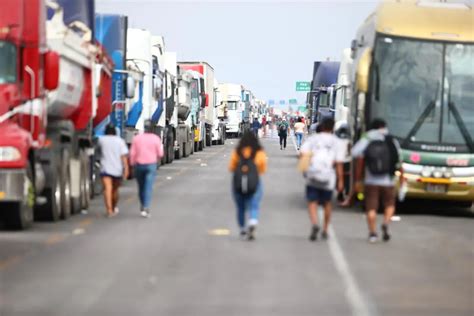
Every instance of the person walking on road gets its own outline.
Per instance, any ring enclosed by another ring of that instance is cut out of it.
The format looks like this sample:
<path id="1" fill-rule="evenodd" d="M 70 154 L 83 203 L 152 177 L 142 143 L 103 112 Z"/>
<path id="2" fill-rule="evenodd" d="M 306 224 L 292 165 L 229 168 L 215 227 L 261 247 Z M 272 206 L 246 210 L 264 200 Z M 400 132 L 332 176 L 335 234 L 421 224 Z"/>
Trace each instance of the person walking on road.
<path id="1" fill-rule="evenodd" d="M 229 169 L 233 174 L 233 183 L 232 188 L 234 200 L 237 208 L 237 217 L 241 238 L 247 236 L 249 240 L 255 240 L 255 230 L 258 224 L 260 208 L 260 202 L 262 198 L 263 192 L 262 182 L 260 178 L 266 171 L 267 167 L 267 157 L 258 139 L 253 133 L 247 132 L 242 137 L 236 149 L 232 152 Z M 247 207 L 249 210 L 249 223 L 248 230 L 246 230 L 246 215 Z"/>
<path id="2" fill-rule="evenodd" d="M 297 121 L 294 126 L 294 130 L 297 144 L 297 150 L 300 150 L 302 143 L 303 138 L 305 129 L 305 124 L 303 123 L 301 118 L 299 117 L 297 120 Z"/>
<path id="3" fill-rule="evenodd" d="M 255 135 L 257 138 L 259 135 L 259 131 L 261 127 L 261 125 L 257 117 L 255 117 L 252 123 L 252 131 Z"/>
<path id="4" fill-rule="evenodd" d="M 280 148 L 281 150 L 286 149 L 288 132 L 289 128 L 289 125 L 286 119 L 283 119 L 278 125 L 278 134 L 280 141 Z"/>
<path id="5" fill-rule="evenodd" d="M 396 195 L 395 192 L 395 172 L 400 169 L 400 181 L 403 182 L 403 171 L 400 167 L 400 146 L 396 139 L 389 134 L 385 120 L 380 119 L 375 119 L 371 122 L 369 130 L 354 146 L 352 150 L 352 156 L 356 159 L 355 180 L 355 189 L 356 193 L 362 193 L 362 176 L 365 170 L 364 186 L 365 206 L 367 214 L 367 219 L 369 231 L 369 242 L 373 243 L 377 241 L 378 237 L 376 229 L 376 217 L 379 206 L 379 201 L 383 201 L 384 213 L 384 219 L 381 227 L 384 241 L 389 241 L 391 237 L 388 228 L 391 219 L 395 212 Z"/>
<path id="6" fill-rule="evenodd" d="M 160 137 L 151 132 L 152 125 L 151 121 L 147 120 L 144 125 L 145 132 L 134 137 L 131 147 L 130 154 L 130 160 L 135 172 L 135 176 L 137 181 L 139 196 L 141 207 L 141 215 L 146 218 L 150 217 L 150 209 L 153 191 L 153 187 L 158 166 L 158 162 L 163 156 L 163 145 Z"/>
<path id="7" fill-rule="evenodd" d="M 127 179 L 129 174 L 128 159 L 127 161 L 128 149 L 126 143 L 122 138 L 116 135 L 116 129 L 114 125 L 110 124 L 105 127 L 105 135 L 100 137 L 98 140 L 98 144 L 101 156 L 100 162 L 101 168 L 101 173 L 100 173 L 104 191 L 103 191 L 107 217 L 113 217 L 119 213 L 118 203 L 119 199 L 119 189 L 122 179 Z"/>
<path id="8" fill-rule="evenodd" d="M 301 149 L 299 168 L 304 173 L 306 180 L 306 198 L 308 202 L 308 211 L 312 226 L 309 239 L 313 241 L 317 240 L 318 233 L 320 229 L 318 222 L 318 205 L 322 205 L 324 209 L 324 222 L 322 234 L 323 239 L 328 239 L 328 229 L 330 221 L 332 209 L 332 195 L 337 183 L 337 188 L 338 192 L 342 192 L 344 188 L 343 168 L 343 164 L 346 154 L 346 147 L 343 142 L 333 134 L 334 122 L 333 118 L 327 118 L 320 123 L 321 133 L 311 135 L 303 145 Z"/>

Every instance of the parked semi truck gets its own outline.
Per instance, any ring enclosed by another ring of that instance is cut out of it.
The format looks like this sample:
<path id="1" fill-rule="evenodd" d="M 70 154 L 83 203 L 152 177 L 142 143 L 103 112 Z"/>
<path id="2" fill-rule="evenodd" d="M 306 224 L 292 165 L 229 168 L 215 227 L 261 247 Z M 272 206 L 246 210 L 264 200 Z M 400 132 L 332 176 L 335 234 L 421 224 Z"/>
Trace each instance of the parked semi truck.
<path id="1" fill-rule="evenodd" d="M 251 121 L 252 117 L 251 118 L 252 106 L 254 97 L 251 91 L 242 86 L 241 92 L 242 94 L 242 103 L 243 101 L 242 108 L 243 115 L 242 120 L 242 132 L 249 130 L 250 128 Z"/>
<path id="2" fill-rule="evenodd" d="M 135 96 L 135 91 L 138 87 L 135 83 L 143 81 L 143 74 L 132 69 L 127 69 L 127 40 L 128 18 L 127 16 L 115 14 L 96 14 L 95 19 L 95 33 L 97 39 L 111 57 L 114 65 L 112 80 L 112 110 L 109 116 L 97 125 L 95 129 L 95 135 L 98 136 L 102 135 L 106 124 L 110 123 L 114 124 L 122 137 L 130 139 L 126 136 L 125 128 L 128 112 L 131 108 L 132 100 Z"/>
<path id="3" fill-rule="evenodd" d="M 204 76 L 198 71 L 194 70 L 186 64 L 183 64 L 179 62 L 178 65 L 180 72 L 185 72 L 191 75 L 191 109 L 189 119 L 188 117 L 189 122 L 193 129 L 194 135 L 194 151 L 201 151 L 205 146 L 205 134 L 206 128 L 205 123 L 206 105 L 205 87 Z"/>
<path id="4" fill-rule="evenodd" d="M 337 79 L 337 83 L 333 87 L 330 98 L 332 103 L 331 108 L 335 109 L 334 110 L 335 128 L 336 131 L 341 128 L 347 128 L 351 97 L 351 82 L 352 66 L 351 49 L 347 48 L 343 50 Z"/>
<path id="5" fill-rule="evenodd" d="M 434 2 L 422 1 L 398 2 L 382 2 L 360 27 L 352 44 L 354 60 L 353 97 L 351 108 L 350 123 L 354 142 L 367 130 L 368 123 L 374 118 L 382 118 L 387 122 L 390 133 L 401 143 L 404 175 L 408 186 L 407 198 L 415 198 L 456 201 L 465 206 L 470 206 L 474 198 L 474 36 L 472 28 L 474 13 L 471 5 L 459 2 Z"/>
<path id="6" fill-rule="evenodd" d="M 45 2 L 41 0 L 5 0 L 0 3 L 0 92 L 0 132 L 2 136 L 0 140 L 0 199 L 2 214 L 8 227 L 22 229 L 31 225 L 33 218 L 38 219 L 56 220 L 69 217 L 72 213 L 88 206 L 90 185 L 91 155 L 93 151 L 92 130 L 95 124 L 103 120 L 110 112 L 111 91 L 107 88 L 111 78 L 112 62 L 94 39 L 94 0 L 78 2 L 62 0 Z"/>
<path id="7" fill-rule="evenodd" d="M 322 61 L 315 61 L 313 69 L 313 78 L 311 84 L 311 90 L 308 94 L 308 112 L 307 110 L 308 115 L 307 124 L 310 125 L 321 121 L 325 117 L 335 116 L 333 110 L 331 107 L 331 97 L 333 86 L 336 84 L 339 70 L 340 62 Z"/>
<path id="8" fill-rule="evenodd" d="M 204 106 L 204 115 L 201 120 L 204 122 L 205 132 L 198 146 L 201 149 L 207 146 L 212 146 L 213 138 L 213 134 L 216 135 L 215 130 L 218 130 L 217 134 L 218 136 L 213 139 L 218 141 L 225 139 L 225 126 L 221 124 L 217 116 L 217 113 L 215 97 L 215 92 L 214 69 L 206 62 L 190 62 L 188 61 L 179 63 L 181 67 L 186 70 L 192 70 L 200 73 L 203 77 L 203 82 L 204 92 L 202 95 Z"/>
<path id="9" fill-rule="evenodd" d="M 214 78 L 214 100 L 215 113 L 213 126 L 212 133 L 212 145 L 221 145 L 225 144 L 226 136 L 226 128 L 227 110 L 225 104 L 222 103 L 222 94 L 219 88 L 219 82 Z"/>
<path id="10" fill-rule="evenodd" d="M 178 74 L 179 69 L 177 63 L 177 54 L 173 52 L 165 52 L 165 61 L 166 77 L 165 84 L 167 93 L 166 104 L 167 124 L 172 132 L 173 140 L 173 154 L 176 159 L 189 156 L 191 152 L 191 146 L 194 147 L 193 142 L 193 136 L 192 127 L 187 124 L 187 120 L 190 113 L 191 105 L 190 87 L 191 77 L 186 73 Z"/>
<path id="11" fill-rule="evenodd" d="M 242 105 L 243 107 L 242 98 L 242 86 L 239 84 L 227 83 L 218 85 L 221 92 L 222 102 L 225 106 L 227 110 L 227 116 L 226 133 L 230 136 L 239 137 L 242 133 L 243 112 Z"/>
<path id="12" fill-rule="evenodd" d="M 194 81 L 194 75 L 192 71 L 187 71 L 178 66 L 178 122 L 180 125 L 185 127 L 184 138 L 181 140 L 182 156 L 187 157 L 194 153 L 195 132 L 196 126 L 197 128 L 196 118 L 200 110 L 199 104 L 194 105 L 193 99 L 193 95 L 197 95 L 198 89 L 195 90 Z"/>

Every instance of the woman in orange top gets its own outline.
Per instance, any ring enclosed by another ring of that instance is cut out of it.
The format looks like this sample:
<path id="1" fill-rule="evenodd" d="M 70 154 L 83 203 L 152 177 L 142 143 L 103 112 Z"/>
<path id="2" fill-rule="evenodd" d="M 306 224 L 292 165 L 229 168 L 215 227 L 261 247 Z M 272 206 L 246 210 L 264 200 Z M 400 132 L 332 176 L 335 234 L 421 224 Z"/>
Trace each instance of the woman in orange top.
<path id="1" fill-rule="evenodd" d="M 244 194 L 236 187 L 234 178 L 234 185 L 232 189 L 237 209 L 237 217 L 240 230 L 240 234 L 243 238 L 248 234 L 248 240 L 254 240 L 255 238 L 254 233 L 258 222 L 260 202 L 262 198 L 263 192 L 262 182 L 260 176 L 266 172 L 267 166 L 267 157 L 257 137 L 252 133 L 246 132 L 241 139 L 236 149 L 232 153 L 229 166 L 229 170 L 234 173 L 234 177 L 240 172 L 238 168 L 244 168 L 249 169 L 256 168 L 255 172 L 258 173 L 258 183 L 255 190 L 252 194 Z M 246 209 L 249 208 L 249 223 L 248 232 L 246 230 Z M 245 161 L 243 161 L 249 159 L 254 163 L 246 166 Z M 249 180 L 251 177 L 249 174 Z"/>

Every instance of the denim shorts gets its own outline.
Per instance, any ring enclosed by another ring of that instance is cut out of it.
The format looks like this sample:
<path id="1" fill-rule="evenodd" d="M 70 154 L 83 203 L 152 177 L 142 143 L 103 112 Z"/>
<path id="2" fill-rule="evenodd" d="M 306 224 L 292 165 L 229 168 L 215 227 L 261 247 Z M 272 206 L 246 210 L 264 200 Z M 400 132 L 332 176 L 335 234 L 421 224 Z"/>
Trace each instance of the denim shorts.
<path id="1" fill-rule="evenodd" d="M 306 197 L 309 203 L 310 202 L 317 202 L 320 204 L 326 204 L 326 203 L 331 201 L 333 193 L 333 191 L 332 190 L 328 190 L 317 188 L 311 186 L 307 186 L 306 189 Z"/>

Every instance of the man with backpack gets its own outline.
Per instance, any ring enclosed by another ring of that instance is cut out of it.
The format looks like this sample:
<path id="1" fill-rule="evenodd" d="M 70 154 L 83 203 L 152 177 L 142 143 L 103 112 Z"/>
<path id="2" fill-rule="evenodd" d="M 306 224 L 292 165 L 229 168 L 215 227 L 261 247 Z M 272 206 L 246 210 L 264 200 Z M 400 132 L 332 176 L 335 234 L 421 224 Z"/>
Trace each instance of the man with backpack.
<path id="1" fill-rule="evenodd" d="M 333 134 L 334 124 L 333 118 L 326 118 L 319 124 L 321 132 L 310 136 L 302 146 L 301 151 L 299 169 L 304 173 L 306 180 L 306 196 L 308 203 L 308 210 L 312 226 L 309 239 L 313 241 L 317 240 L 318 233 L 320 229 L 318 222 L 318 205 L 322 205 L 324 209 L 324 223 L 321 238 L 328 239 L 328 228 L 331 216 L 332 208 L 332 196 L 337 182 L 337 188 L 338 192 L 342 192 L 344 188 L 343 165 L 346 154 L 346 147 L 344 143 Z"/>
<path id="2" fill-rule="evenodd" d="M 391 237 L 388 230 L 388 226 L 395 211 L 396 196 L 395 189 L 395 172 L 400 168 L 399 157 L 399 143 L 388 132 L 387 126 L 385 121 L 381 119 L 374 119 L 369 126 L 369 130 L 354 146 L 352 150 L 352 156 L 356 159 L 355 178 L 355 189 L 356 193 L 362 193 L 362 176 L 365 170 L 364 187 L 365 205 L 369 230 L 369 242 L 373 243 L 377 241 L 378 237 L 376 229 L 376 215 L 379 208 L 379 201 L 382 201 L 384 209 L 384 219 L 381 227 L 384 241 L 389 241 Z M 403 175 L 399 178 L 404 179 Z"/>
<path id="3" fill-rule="evenodd" d="M 288 132 L 289 128 L 289 125 L 286 119 L 283 119 L 278 125 L 278 135 L 280 139 L 280 148 L 281 150 L 286 149 Z"/>

